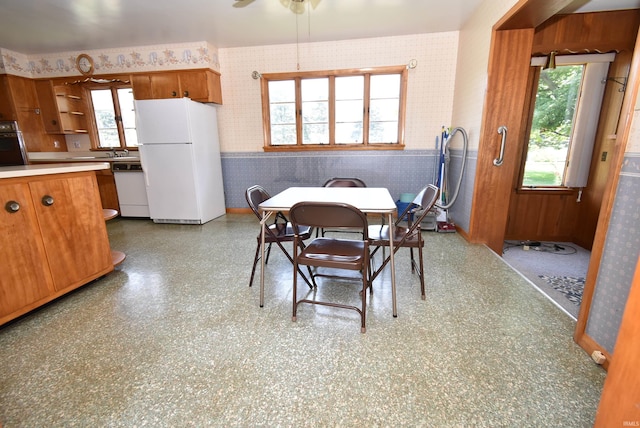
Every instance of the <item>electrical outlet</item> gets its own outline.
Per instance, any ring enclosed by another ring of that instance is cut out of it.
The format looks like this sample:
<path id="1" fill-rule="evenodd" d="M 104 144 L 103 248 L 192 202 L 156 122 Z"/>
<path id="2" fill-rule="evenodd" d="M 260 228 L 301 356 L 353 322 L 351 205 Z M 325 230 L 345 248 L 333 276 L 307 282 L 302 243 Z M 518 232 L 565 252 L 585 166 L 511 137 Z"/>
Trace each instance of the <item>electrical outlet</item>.
<path id="1" fill-rule="evenodd" d="M 58 140 L 54 140 L 54 148 L 60 148 L 60 142 Z"/>
<path id="2" fill-rule="evenodd" d="M 599 365 L 603 364 L 606 360 L 606 356 L 600 351 L 596 350 L 595 349 L 591 355 L 592 360 L 597 364 Z"/>
<path id="3" fill-rule="evenodd" d="M 79 149 L 81 147 L 80 142 L 76 141 L 73 142 L 73 147 L 77 149 Z"/>

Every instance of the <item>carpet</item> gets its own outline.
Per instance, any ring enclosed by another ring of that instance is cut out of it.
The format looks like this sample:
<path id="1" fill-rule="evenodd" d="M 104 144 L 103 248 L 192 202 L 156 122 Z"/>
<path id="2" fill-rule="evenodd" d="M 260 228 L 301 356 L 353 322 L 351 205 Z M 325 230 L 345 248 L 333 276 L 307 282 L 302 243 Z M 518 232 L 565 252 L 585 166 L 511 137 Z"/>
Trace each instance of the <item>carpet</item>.
<path id="1" fill-rule="evenodd" d="M 553 288 L 564 295 L 567 299 L 576 305 L 580 307 L 584 288 L 585 278 L 568 277 L 564 276 L 559 276 L 537 275 L 544 280 Z"/>
<path id="2" fill-rule="evenodd" d="M 510 265 L 528 279 L 541 291 L 575 319 L 579 312 L 586 275 L 591 255 L 589 251 L 574 244 L 566 242 L 543 242 L 538 246 L 533 246 L 525 250 L 522 242 L 506 241 L 503 251 L 503 259 Z"/>

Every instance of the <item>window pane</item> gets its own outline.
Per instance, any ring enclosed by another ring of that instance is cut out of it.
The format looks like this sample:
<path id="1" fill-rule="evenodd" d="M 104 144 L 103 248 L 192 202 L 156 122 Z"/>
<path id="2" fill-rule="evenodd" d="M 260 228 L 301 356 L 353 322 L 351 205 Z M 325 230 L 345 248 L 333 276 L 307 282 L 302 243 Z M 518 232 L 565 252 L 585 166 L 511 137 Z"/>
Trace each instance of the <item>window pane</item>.
<path id="1" fill-rule="evenodd" d="M 117 91 L 119 106 L 122 117 L 122 124 L 124 128 L 124 132 L 126 141 L 126 147 L 138 147 L 138 142 L 135 124 L 134 100 L 132 88 L 119 88 Z"/>
<path id="2" fill-rule="evenodd" d="M 91 96 L 93 104 L 96 123 L 98 130 L 98 139 L 99 137 L 98 147 L 111 148 L 120 147 L 120 143 L 118 135 L 115 114 L 114 105 L 110 89 L 103 89 L 99 90 L 91 90 Z"/>
<path id="3" fill-rule="evenodd" d="M 400 89 L 400 74 L 394 74 L 392 75 L 372 75 L 370 79 L 370 95 L 371 99 L 392 98 L 399 99 Z"/>
<path id="4" fill-rule="evenodd" d="M 296 130 L 295 82 L 292 79 L 285 81 L 273 81 L 269 82 L 270 115 L 271 129 L 271 145 L 294 145 L 297 143 Z"/>
<path id="5" fill-rule="evenodd" d="M 542 70 L 540 74 L 526 160 L 522 186 L 526 187 L 549 186 L 562 186 L 564 178 L 567 157 L 574 121 L 575 112 L 582 79 L 583 65 L 575 66 L 560 66 L 555 69 Z"/>
<path id="6" fill-rule="evenodd" d="M 295 102 L 295 82 L 292 80 L 288 80 L 284 81 L 269 81 L 269 93 L 270 103 Z"/>
<path id="7" fill-rule="evenodd" d="M 302 140 L 303 144 L 329 144 L 329 109 L 328 105 L 329 89 L 329 78 L 320 78 L 318 79 L 302 79 L 301 84 L 302 112 L 302 127 L 303 131 Z"/>
<path id="8" fill-rule="evenodd" d="M 363 142 L 364 88 L 364 76 L 350 76 L 348 77 L 338 77 L 335 79 L 336 103 L 335 107 L 336 115 L 336 144 L 360 144 Z"/>
<path id="9" fill-rule="evenodd" d="M 372 75 L 370 81 L 370 98 L 369 143 L 398 143 L 398 131 L 400 96 L 400 75 L 396 74 L 394 75 Z"/>
<path id="10" fill-rule="evenodd" d="M 296 145 L 296 129 L 295 125 L 273 125 L 271 128 L 271 141 L 272 145 Z"/>
<path id="11" fill-rule="evenodd" d="M 336 77 L 335 81 L 336 93 L 336 100 L 344 100 L 351 99 L 362 100 L 364 91 L 364 76 L 349 76 L 347 77 Z"/>

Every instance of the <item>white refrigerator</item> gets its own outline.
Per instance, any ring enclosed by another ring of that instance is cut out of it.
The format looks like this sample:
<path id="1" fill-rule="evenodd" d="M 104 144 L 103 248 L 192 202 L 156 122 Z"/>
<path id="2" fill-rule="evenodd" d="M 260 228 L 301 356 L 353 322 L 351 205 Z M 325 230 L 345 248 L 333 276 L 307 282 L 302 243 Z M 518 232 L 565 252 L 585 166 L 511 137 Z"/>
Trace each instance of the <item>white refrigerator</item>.
<path id="1" fill-rule="evenodd" d="M 144 175 L 151 219 L 158 223 L 203 224 L 225 213 L 225 206 L 217 123 L 216 106 L 195 102 L 187 98 L 178 99 L 140 100 L 135 102 L 136 124 L 141 162 Z"/>

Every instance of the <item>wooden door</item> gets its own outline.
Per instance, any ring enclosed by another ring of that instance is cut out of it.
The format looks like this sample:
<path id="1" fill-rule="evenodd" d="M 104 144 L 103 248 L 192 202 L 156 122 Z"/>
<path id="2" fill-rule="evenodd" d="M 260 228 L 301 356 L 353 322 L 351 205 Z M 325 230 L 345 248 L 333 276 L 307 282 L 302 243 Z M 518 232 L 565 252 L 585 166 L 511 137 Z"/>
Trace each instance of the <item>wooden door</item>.
<path id="1" fill-rule="evenodd" d="M 144 100 L 153 99 L 153 95 L 151 85 L 151 80 L 149 75 L 138 74 L 134 74 L 131 76 L 131 80 L 134 97 L 137 100 Z"/>
<path id="2" fill-rule="evenodd" d="M 33 203 L 37 213 L 55 287 L 57 291 L 83 284 L 112 270 L 113 266 L 106 228 L 103 217 L 102 208 L 95 175 L 90 173 L 67 175 L 57 178 L 30 182 L 30 186 Z M 52 200 L 47 201 L 48 196 Z"/>
<path id="3" fill-rule="evenodd" d="M 53 292 L 53 282 L 51 277 L 35 211 L 33 207 L 28 184 L 24 183 L 14 183 L 10 184 L 0 184 L 0 264 L 0 325 L 8 320 L 8 315 L 27 307 L 31 304 L 47 297 Z M 6 205 L 11 202 L 18 204 L 12 207 Z"/>
<path id="4" fill-rule="evenodd" d="M 38 96 L 39 103 L 41 111 L 41 118 L 46 132 L 49 133 L 58 134 L 62 133 L 62 129 L 58 112 L 55 93 L 54 94 L 52 83 L 50 80 L 37 80 L 35 84 Z"/>
<path id="5" fill-rule="evenodd" d="M 520 162 L 520 143 L 524 129 L 523 112 L 525 108 L 528 76 L 534 30 L 530 29 L 496 31 L 492 40 L 489 62 L 487 96 L 484 108 L 484 115 L 479 147 L 474 195 L 474 205 L 472 211 L 469 237 L 474 242 L 482 242 L 501 255 L 508 217 L 510 197 Z M 501 135 L 497 130 L 504 125 L 507 129 L 507 133 L 502 164 L 497 167 L 494 163 L 501 151 Z"/>
<path id="6" fill-rule="evenodd" d="M 175 72 L 168 72 L 166 73 L 158 73 L 150 75 L 151 85 L 153 97 L 155 99 L 163 99 L 181 97 L 179 89 L 179 75 Z"/>
<path id="7" fill-rule="evenodd" d="M 210 102 L 222 104 L 222 100 L 220 75 L 210 70 L 194 70 L 192 71 L 182 71 L 180 74 L 180 80 L 181 96 L 190 98 L 195 101 L 204 102 Z"/>

